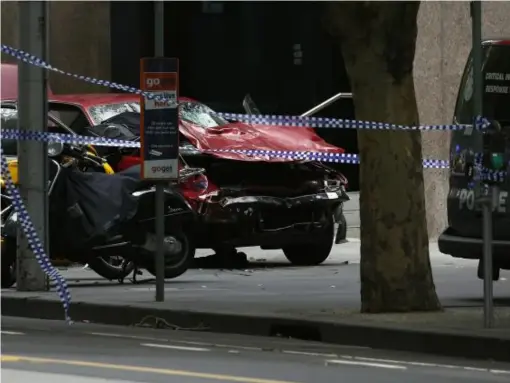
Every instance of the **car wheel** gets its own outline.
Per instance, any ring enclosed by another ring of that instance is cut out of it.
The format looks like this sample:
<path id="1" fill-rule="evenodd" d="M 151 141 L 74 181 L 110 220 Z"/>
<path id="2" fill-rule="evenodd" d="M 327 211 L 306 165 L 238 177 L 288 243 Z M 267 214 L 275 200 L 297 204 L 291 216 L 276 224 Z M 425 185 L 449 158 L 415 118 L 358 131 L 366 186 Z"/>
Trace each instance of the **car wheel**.
<path id="1" fill-rule="evenodd" d="M 500 261 L 498 262 L 498 266 L 502 269 L 506 270 L 510 270 L 510 260 L 506 259 L 508 260 Z"/>
<path id="2" fill-rule="evenodd" d="M 177 254 L 165 255 L 165 279 L 171 279 L 176 278 L 185 273 L 192 265 L 195 255 L 195 251 L 196 251 L 194 243 L 190 237 L 184 231 L 176 230 L 176 231 L 164 234 L 169 237 L 173 237 L 180 244 L 181 248 Z M 151 262 L 147 263 L 145 266 L 148 272 L 153 275 L 156 276 L 154 257 L 151 257 Z"/>
<path id="3" fill-rule="evenodd" d="M 335 240 L 335 244 L 339 244 L 345 241 L 347 237 L 347 224 L 345 216 L 342 211 L 342 213 L 339 218 L 338 223 L 338 228 L 336 234 Z"/>
<path id="4" fill-rule="evenodd" d="M 309 235 L 312 237 L 312 241 L 308 244 L 285 245 L 282 249 L 286 257 L 292 264 L 300 266 L 314 266 L 322 263 L 329 257 L 334 242 L 335 232 L 333 216 L 322 229 L 320 233 L 314 231 Z"/>
<path id="5" fill-rule="evenodd" d="M 484 280 L 484 270 L 483 257 L 481 257 L 478 264 L 477 273 L 477 277 L 482 280 Z M 500 268 L 498 264 L 497 263 L 493 263 L 492 278 L 493 281 L 498 281 L 500 277 Z"/>

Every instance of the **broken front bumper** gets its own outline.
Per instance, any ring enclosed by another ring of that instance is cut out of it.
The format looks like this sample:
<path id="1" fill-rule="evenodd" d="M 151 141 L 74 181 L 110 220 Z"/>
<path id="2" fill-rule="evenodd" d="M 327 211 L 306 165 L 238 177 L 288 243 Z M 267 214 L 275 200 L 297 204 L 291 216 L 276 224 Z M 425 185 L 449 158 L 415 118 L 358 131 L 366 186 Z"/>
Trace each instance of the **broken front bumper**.
<path id="1" fill-rule="evenodd" d="M 214 199 L 207 199 L 202 206 L 200 215 L 204 230 L 201 237 L 204 243 L 200 246 L 210 247 L 209 242 L 227 243 L 234 246 L 260 246 L 266 248 L 280 248 L 287 243 L 309 243 L 311 238 L 315 238 L 315 233 L 320 233 L 336 219 L 336 215 L 341 213 L 342 203 L 350 199 L 342 189 L 332 192 L 322 192 L 290 197 L 283 197 L 252 195 L 247 196 L 231 195 L 237 192 L 231 190 L 227 191 L 230 195 L 216 195 Z"/>
<path id="2" fill-rule="evenodd" d="M 291 209 L 297 207 L 313 205 L 320 206 L 342 203 L 350 199 L 343 189 L 332 192 L 323 192 L 293 197 L 256 196 L 224 197 L 220 199 L 219 204 L 224 208 L 237 210 L 236 209 L 241 208 L 245 209 L 251 207 L 262 207 L 260 206 Z"/>

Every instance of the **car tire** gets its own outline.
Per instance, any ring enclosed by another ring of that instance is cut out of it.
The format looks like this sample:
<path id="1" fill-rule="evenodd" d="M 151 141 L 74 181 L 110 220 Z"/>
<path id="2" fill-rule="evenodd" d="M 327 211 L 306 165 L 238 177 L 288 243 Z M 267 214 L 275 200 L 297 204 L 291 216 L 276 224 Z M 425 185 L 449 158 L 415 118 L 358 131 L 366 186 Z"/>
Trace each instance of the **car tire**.
<path id="1" fill-rule="evenodd" d="M 345 241 L 347 237 L 347 224 L 345 214 L 344 216 L 343 211 L 339 218 L 338 223 L 338 228 L 335 237 L 335 244 L 339 244 Z"/>
<path id="2" fill-rule="evenodd" d="M 506 259 L 506 260 L 498 262 L 498 266 L 502 269 L 506 270 L 510 270 L 510 260 Z"/>
<path id="3" fill-rule="evenodd" d="M 329 257 L 335 238 L 335 230 L 333 217 L 331 216 L 326 225 L 322 228 L 320 234 L 315 231 L 310 234 L 313 238 L 313 242 L 303 244 L 289 245 L 283 247 L 282 249 L 286 257 L 293 265 L 302 266 L 315 266 L 321 264 Z"/>
<path id="4" fill-rule="evenodd" d="M 165 258 L 165 271 L 164 273 L 165 279 L 174 279 L 185 273 L 192 265 L 194 260 L 196 250 L 194 242 L 190 236 L 180 229 L 166 234 L 174 237 L 180 241 L 183 248 L 182 252 L 179 255 L 180 261 L 176 263 L 169 263 Z M 154 276 L 156 276 L 154 257 L 151 257 L 152 262 L 144 265 L 148 272 Z"/>
<path id="5" fill-rule="evenodd" d="M 484 270 L 483 257 L 479 259 L 477 270 L 477 277 L 482 280 L 484 280 Z M 498 281 L 500 277 L 500 269 L 499 265 L 496 264 L 498 263 L 493 263 L 492 272 L 492 280 L 494 281 Z"/>

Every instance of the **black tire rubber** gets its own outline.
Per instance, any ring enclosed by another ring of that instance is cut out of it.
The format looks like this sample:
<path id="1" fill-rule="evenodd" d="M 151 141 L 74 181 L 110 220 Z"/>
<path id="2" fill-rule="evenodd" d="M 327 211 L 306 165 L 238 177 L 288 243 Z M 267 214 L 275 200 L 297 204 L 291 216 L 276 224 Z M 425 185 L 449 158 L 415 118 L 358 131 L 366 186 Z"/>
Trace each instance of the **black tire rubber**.
<path id="1" fill-rule="evenodd" d="M 185 273 L 188 269 L 192 267 L 195 255 L 196 250 L 193 239 L 183 231 L 178 230 L 171 232 L 167 232 L 166 235 L 172 236 L 179 240 L 184 248 L 185 253 L 181 262 L 176 265 L 169 265 L 165 264 L 165 279 L 173 279 L 178 277 Z M 145 266 L 148 272 L 154 276 L 156 276 L 155 266 L 154 261 L 152 261 Z M 154 256 L 150 258 L 154 260 Z"/>
<path id="2" fill-rule="evenodd" d="M 315 266 L 321 264 L 329 257 L 335 238 L 335 230 L 333 217 L 331 217 L 326 226 L 323 228 L 321 233 L 313 232 L 313 242 L 306 244 L 288 245 L 282 248 L 285 256 L 293 265 L 302 266 Z"/>
<path id="3" fill-rule="evenodd" d="M 335 235 L 335 244 L 338 244 L 346 240 L 347 236 L 347 225 L 346 218 L 343 212 L 342 212 L 341 216 L 340 216 L 338 224 L 339 226 L 337 231 Z"/>
<path id="4" fill-rule="evenodd" d="M 1 279 L 0 284 L 2 288 L 9 288 L 13 286 L 16 282 L 16 271 L 15 267 L 16 261 L 16 248 L 10 249 L 8 248 L 10 247 L 4 239 L 1 244 Z M 14 251 L 14 254 L 11 253 Z"/>
<path id="5" fill-rule="evenodd" d="M 500 266 L 495 263 L 493 263 L 492 272 L 492 280 L 494 281 L 498 281 L 500 277 Z M 484 280 L 484 271 L 483 256 L 479 261 L 477 269 L 477 277 L 482 280 Z"/>
<path id="6" fill-rule="evenodd" d="M 89 260 L 88 265 L 93 271 L 102 277 L 109 280 L 119 280 L 124 278 L 132 272 L 134 268 L 134 264 L 131 262 L 129 262 L 126 268 L 114 266 L 107 262 L 103 257 L 97 257 Z"/>
<path id="7" fill-rule="evenodd" d="M 506 270 L 510 270 L 510 260 L 506 259 L 506 260 L 497 262 L 499 267 L 500 267 L 500 269 Z"/>

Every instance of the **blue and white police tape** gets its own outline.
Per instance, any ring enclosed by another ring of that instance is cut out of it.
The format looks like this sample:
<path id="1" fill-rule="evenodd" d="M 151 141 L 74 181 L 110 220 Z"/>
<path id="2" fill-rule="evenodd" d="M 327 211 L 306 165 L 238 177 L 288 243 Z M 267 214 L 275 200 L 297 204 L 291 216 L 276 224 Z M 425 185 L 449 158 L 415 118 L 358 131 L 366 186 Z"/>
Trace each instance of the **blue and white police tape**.
<path id="1" fill-rule="evenodd" d="M 66 134 L 52 133 L 45 132 L 23 131 L 12 129 L 2 129 L 2 139 L 27 140 L 32 140 L 44 142 L 59 142 L 78 145 L 90 145 L 116 147 L 122 147 L 139 148 L 141 143 L 117 139 Z M 203 152 L 233 153 L 259 157 L 263 156 L 277 158 L 283 158 L 301 160 L 311 160 L 323 162 L 329 162 L 351 164 L 355 164 L 359 163 L 359 158 L 358 154 L 299 151 L 281 151 L 257 149 L 253 150 L 249 149 L 211 149 Z M 425 167 L 430 168 L 449 168 L 449 161 L 441 160 L 427 159 L 423 162 Z"/>
<path id="2" fill-rule="evenodd" d="M 308 117 L 280 115 L 252 115 L 232 113 L 216 113 L 226 119 L 255 124 L 289 127 L 331 128 L 358 129 L 380 130 L 427 131 L 433 130 L 448 131 L 456 131 L 463 130 L 473 125 L 458 125 L 454 124 L 444 125 L 432 125 L 410 126 L 380 122 L 364 121 L 353 120 L 323 117 Z M 479 116 L 476 120 L 476 128 L 481 130 L 489 126 L 489 121 Z"/>
<path id="3" fill-rule="evenodd" d="M 28 140 L 44 142 L 59 142 L 76 145 L 89 145 L 113 147 L 119 147 L 140 148 L 140 142 L 136 141 L 131 141 L 116 139 L 94 136 L 86 136 L 69 134 L 57 133 L 41 132 L 13 129 L 1 129 L 2 139 L 21 140 Z"/>
<path id="4" fill-rule="evenodd" d="M 26 237 L 31 250 L 34 254 L 37 261 L 43 271 L 49 278 L 56 289 L 64 309 L 65 318 L 68 323 L 72 323 L 69 313 L 71 298 L 70 292 L 66 281 L 55 267 L 51 263 L 51 261 L 46 253 L 25 207 L 21 196 L 18 189 L 13 183 L 6 159 L 3 156 L 2 148 L 0 148 L 1 173 L 4 178 L 6 189 L 12 200 L 12 205 L 17 215 L 17 220 Z"/>
<path id="5" fill-rule="evenodd" d="M 44 142 L 59 142 L 78 145 L 93 145 L 98 146 L 121 147 L 140 148 L 140 143 L 131 141 L 93 136 L 85 136 L 43 132 L 23 131 L 12 129 L 2 129 L 2 139 L 28 140 L 32 140 Z M 255 149 L 215 149 L 203 151 L 208 152 L 243 154 L 250 156 L 281 158 L 300 160 L 308 160 L 322 162 L 328 162 L 348 164 L 359 164 L 360 160 L 358 154 L 299 151 L 282 151 Z M 506 171 L 497 171 L 481 168 L 480 175 L 483 180 L 495 182 L 504 182 L 506 175 Z M 450 167 L 450 162 L 446 160 L 423 159 L 423 167 L 439 169 Z M 477 153 L 476 158 L 481 159 L 481 155 Z"/>
<path id="6" fill-rule="evenodd" d="M 234 120 L 248 123 L 292 127 L 331 128 L 382 130 L 438 130 L 442 131 L 453 130 L 462 130 L 473 125 L 458 125 L 454 124 L 438 125 L 409 126 L 379 122 L 361 121 L 322 117 L 311 117 L 279 115 L 252 115 L 232 113 L 222 113 L 216 112 L 216 114 L 228 120 Z M 149 99 L 174 102 L 175 100 L 156 95 L 150 92 L 146 92 L 138 88 L 119 84 L 114 82 L 76 74 L 59 69 L 49 64 L 40 58 L 24 51 L 2 44 L 2 52 L 27 63 L 93 84 L 110 88 L 143 96 Z M 489 125 L 489 121 L 482 117 L 477 117 L 475 124 L 475 129 L 483 129 Z"/>

